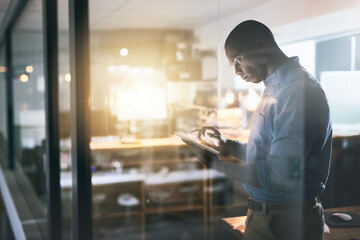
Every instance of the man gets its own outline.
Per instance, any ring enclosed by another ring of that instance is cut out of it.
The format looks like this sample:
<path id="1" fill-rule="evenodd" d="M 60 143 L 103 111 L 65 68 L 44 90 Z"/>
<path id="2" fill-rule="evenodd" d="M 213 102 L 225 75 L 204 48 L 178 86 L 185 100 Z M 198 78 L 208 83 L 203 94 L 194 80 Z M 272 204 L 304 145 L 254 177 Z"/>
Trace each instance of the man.
<path id="1" fill-rule="evenodd" d="M 228 140 L 216 129 L 212 127 L 203 127 L 199 132 L 199 137 L 209 145 L 236 156 L 246 156 L 246 163 L 242 165 L 237 165 L 220 161 L 215 155 L 203 152 L 198 157 L 204 162 L 231 177 L 244 183 L 244 187 L 250 195 L 249 202 L 245 235 L 245 239 L 255 240 L 274 239 L 283 239 L 287 240 L 296 239 L 322 239 L 324 220 L 322 205 L 318 200 L 318 195 L 324 190 L 328 175 L 331 154 L 332 130 L 329 115 L 329 109 L 325 95 L 317 80 L 300 65 L 297 57 L 288 58 L 279 48 L 269 28 L 257 21 L 249 20 L 241 23 L 232 30 L 225 42 L 225 50 L 228 61 L 235 67 L 235 73 L 247 82 L 257 83 L 264 82 L 265 86 L 261 101 L 258 106 L 253 118 L 251 130 L 247 146 L 235 141 Z"/>

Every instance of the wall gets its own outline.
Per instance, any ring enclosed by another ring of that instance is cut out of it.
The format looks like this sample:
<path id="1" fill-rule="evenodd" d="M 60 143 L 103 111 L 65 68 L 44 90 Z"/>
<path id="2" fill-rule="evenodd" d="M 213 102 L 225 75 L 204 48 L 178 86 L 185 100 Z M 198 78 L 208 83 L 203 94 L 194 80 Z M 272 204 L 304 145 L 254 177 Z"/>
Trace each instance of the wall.
<path id="1" fill-rule="evenodd" d="M 360 31 L 360 21 L 357 20 L 360 13 L 360 0 L 337 1 L 333 0 L 319 0 L 315 1 L 311 0 L 273 0 L 230 16 L 222 16 L 220 9 L 219 21 L 213 22 L 196 29 L 195 34 L 201 41 L 200 49 L 218 49 L 219 54 L 220 78 L 221 84 L 223 88 L 234 88 L 234 86 L 240 84 L 234 84 L 234 73 L 227 61 L 223 49 L 223 45 L 226 37 L 231 30 L 239 23 L 247 19 L 254 19 L 263 22 L 273 30 L 275 37 L 280 44 L 284 44 L 307 39 L 324 37 L 328 37 L 334 34 L 344 34 L 356 31 Z"/>

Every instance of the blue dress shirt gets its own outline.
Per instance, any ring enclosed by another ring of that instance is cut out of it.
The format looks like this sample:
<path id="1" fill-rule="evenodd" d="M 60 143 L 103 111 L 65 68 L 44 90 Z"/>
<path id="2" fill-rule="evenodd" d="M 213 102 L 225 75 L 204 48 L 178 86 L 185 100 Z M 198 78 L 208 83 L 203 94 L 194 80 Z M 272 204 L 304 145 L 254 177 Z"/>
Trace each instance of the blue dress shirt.
<path id="1" fill-rule="evenodd" d="M 263 188 L 256 188 L 245 184 L 244 186 L 252 198 L 261 201 L 271 202 L 276 201 L 298 201 L 306 199 L 313 199 L 323 191 L 328 177 L 331 156 L 332 134 L 328 103 L 325 94 L 317 80 L 301 66 L 297 57 L 291 57 L 280 68 L 264 80 L 265 86 L 261 101 L 254 114 L 250 135 L 247 146 L 246 155 L 247 162 L 257 162 L 257 172 L 259 181 Z"/>

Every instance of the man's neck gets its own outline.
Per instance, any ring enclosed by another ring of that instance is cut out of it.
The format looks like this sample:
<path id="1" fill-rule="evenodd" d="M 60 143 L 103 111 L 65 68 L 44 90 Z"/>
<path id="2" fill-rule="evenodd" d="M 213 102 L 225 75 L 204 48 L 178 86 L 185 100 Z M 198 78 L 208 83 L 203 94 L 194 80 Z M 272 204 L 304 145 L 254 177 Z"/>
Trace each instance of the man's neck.
<path id="1" fill-rule="evenodd" d="M 268 61 L 267 72 L 267 76 L 269 76 L 283 65 L 289 58 L 280 50 L 279 50 L 274 53 L 270 55 L 269 56 Z"/>

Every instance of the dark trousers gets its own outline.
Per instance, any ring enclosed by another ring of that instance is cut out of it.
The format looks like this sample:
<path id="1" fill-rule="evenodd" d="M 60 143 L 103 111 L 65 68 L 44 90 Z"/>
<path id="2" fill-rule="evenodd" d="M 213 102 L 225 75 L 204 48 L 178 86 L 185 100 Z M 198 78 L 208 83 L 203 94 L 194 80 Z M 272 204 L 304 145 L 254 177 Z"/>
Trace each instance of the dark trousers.
<path id="1" fill-rule="evenodd" d="M 323 240 L 324 220 L 323 208 L 320 202 L 316 202 L 313 206 L 307 206 L 290 209 L 273 210 L 264 208 L 260 211 L 258 210 L 248 209 L 247 215 L 245 235 L 246 240 Z"/>

